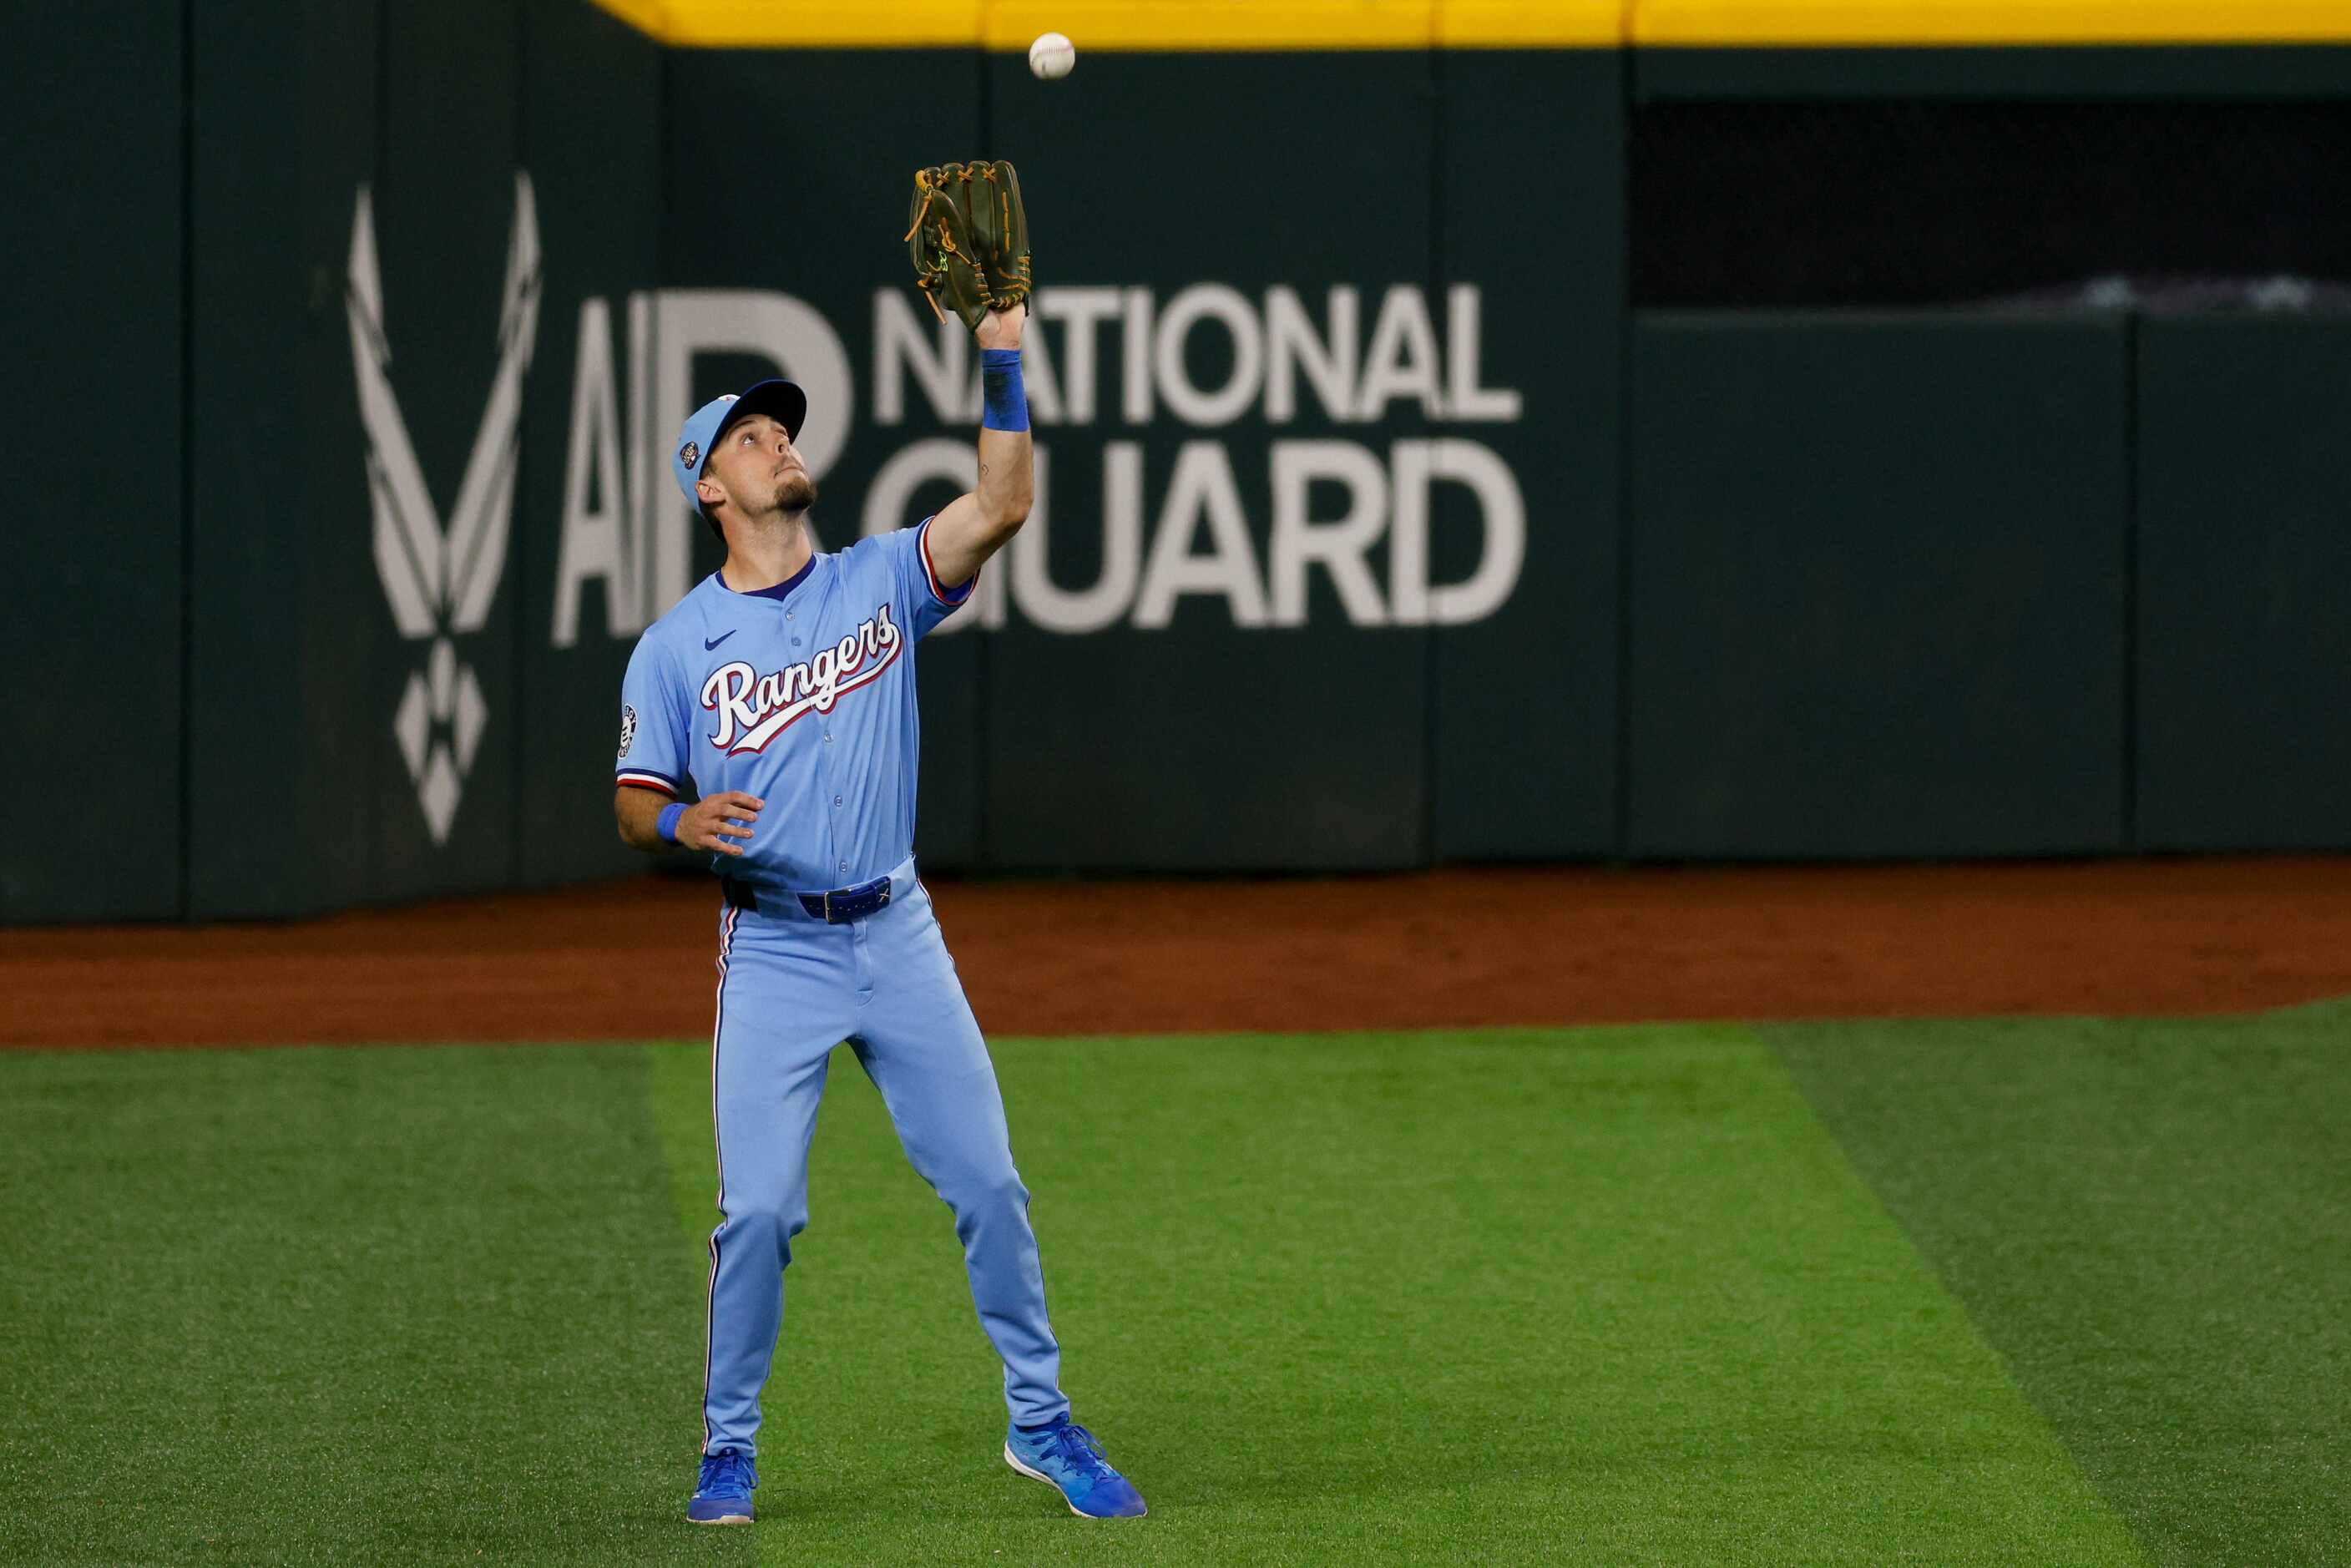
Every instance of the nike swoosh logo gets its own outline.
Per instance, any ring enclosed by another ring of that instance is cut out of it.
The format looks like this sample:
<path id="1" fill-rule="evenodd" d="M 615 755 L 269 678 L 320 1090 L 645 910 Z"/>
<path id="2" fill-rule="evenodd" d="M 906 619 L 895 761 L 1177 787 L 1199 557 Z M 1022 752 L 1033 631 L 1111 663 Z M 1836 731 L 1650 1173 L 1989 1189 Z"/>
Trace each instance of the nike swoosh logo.
<path id="1" fill-rule="evenodd" d="M 704 644 L 705 652 L 714 650 L 720 644 L 735 634 L 735 631 L 730 631 L 716 639 L 706 640 Z"/>

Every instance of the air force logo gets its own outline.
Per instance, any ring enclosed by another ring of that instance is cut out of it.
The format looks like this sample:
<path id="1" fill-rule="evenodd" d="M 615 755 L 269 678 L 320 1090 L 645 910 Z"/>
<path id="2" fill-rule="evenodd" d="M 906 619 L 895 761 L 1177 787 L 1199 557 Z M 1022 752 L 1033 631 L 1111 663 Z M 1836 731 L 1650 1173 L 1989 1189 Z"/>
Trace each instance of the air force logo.
<path id="1" fill-rule="evenodd" d="M 487 716 L 478 680 L 456 654 L 452 637 L 478 631 L 486 624 L 506 561 L 513 505 L 523 382 L 532 358 L 541 288 L 540 249 L 531 181 L 520 170 L 515 173 L 515 206 L 497 331 L 498 360 L 476 436 L 445 526 L 433 502 L 394 393 L 369 186 L 358 192 L 348 268 L 347 309 L 360 414 L 367 438 L 374 560 L 398 630 L 406 640 L 434 639 L 423 669 L 411 675 L 392 726 L 434 844 L 445 842 Z"/>

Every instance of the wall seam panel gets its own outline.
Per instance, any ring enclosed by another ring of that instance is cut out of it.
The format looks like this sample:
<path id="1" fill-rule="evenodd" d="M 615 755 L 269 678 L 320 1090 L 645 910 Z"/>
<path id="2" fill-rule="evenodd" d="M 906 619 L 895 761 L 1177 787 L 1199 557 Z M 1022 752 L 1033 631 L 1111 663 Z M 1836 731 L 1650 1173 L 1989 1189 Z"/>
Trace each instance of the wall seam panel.
<path id="1" fill-rule="evenodd" d="M 530 466 L 522 457 L 528 425 L 517 418 L 514 460 L 516 493 L 510 503 L 512 524 L 507 550 L 511 566 L 506 587 L 508 601 L 511 682 L 508 701 L 513 712 L 515 764 L 510 772 L 506 883 L 510 889 L 525 886 L 523 844 L 531 717 L 530 704 L 522 698 L 529 678 L 530 658 L 525 633 L 531 558 Z M 517 164 L 527 172 L 534 152 L 528 142 L 531 16 L 526 0 L 508 0 L 515 20 L 511 132 Z M 543 248 L 536 308 L 544 325 L 546 265 Z"/>
<path id="2" fill-rule="evenodd" d="M 1620 295 L 1615 304 L 1616 335 L 1617 451 L 1615 599 L 1615 739 L 1613 840 L 1618 865 L 1632 861 L 1633 580 L 1635 473 L 1633 272 L 1632 115 L 1637 98 L 1638 53 L 1629 50 L 1618 80 L 1617 107 L 1622 142 L 1615 163 L 1621 202 L 1617 242 L 1620 251 Z"/>
<path id="3" fill-rule="evenodd" d="M 194 0 L 183 0 L 180 9 L 181 138 L 179 179 L 182 230 L 179 251 L 180 511 L 179 527 L 177 710 L 179 715 L 178 772 L 174 791 L 178 819 L 174 919 L 183 924 L 191 918 L 193 840 L 193 576 L 196 557 L 194 548 L 193 336 L 194 168 Z"/>
<path id="4" fill-rule="evenodd" d="M 369 180 L 371 204 L 380 210 L 381 195 L 390 172 L 387 153 L 390 94 L 390 37 L 393 0 L 381 0 L 375 7 L 373 144 Z M 384 784 L 377 754 L 381 747 L 381 737 L 372 737 L 368 764 L 365 888 L 359 902 L 374 904 L 385 904 Z M 371 638 L 368 661 L 371 691 L 384 689 L 386 645 L 381 638 Z"/>
<path id="5" fill-rule="evenodd" d="M 1426 867 L 1438 860 L 1441 789 L 1443 786 L 1441 725 L 1444 630 L 1433 624 L 1423 628 L 1423 783 L 1418 862 Z M 1444 69 L 1444 50 L 1431 47 L 1427 55 L 1431 95 L 1430 134 L 1429 247 L 1428 263 L 1432 298 L 1442 298 L 1447 266 L 1446 237 L 1449 216 L 1446 195 L 1446 124 L 1449 90 Z"/>
<path id="6" fill-rule="evenodd" d="M 2122 571 L 2120 705 L 2119 853 L 2136 853 L 2140 846 L 2137 815 L 2137 775 L 2139 713 L 2139 646 L 2141 602 L 2139 536 L 2142 503 L 2139 460 L 2142 438 L 2139 389 L 2143 314 L 2135 309 L 2126 317 L 2123 347 Z"/>

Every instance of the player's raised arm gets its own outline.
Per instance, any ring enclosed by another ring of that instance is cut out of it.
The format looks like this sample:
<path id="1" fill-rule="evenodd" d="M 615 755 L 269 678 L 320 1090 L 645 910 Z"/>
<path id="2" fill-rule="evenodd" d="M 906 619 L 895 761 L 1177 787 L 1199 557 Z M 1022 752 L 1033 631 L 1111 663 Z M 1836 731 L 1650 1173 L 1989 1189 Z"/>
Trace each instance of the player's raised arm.
<path id="1" fill-rule="evenodd" d="M 943 508 L 931 523 L 928 545 L 932 563 L 943 585 L 961 585 L 976 576 L 982 564 L 1005 545 L 1027 518 L 1033 497 L 1033 452 L 1019 366 L 1025 308 L 989 314 L 975 333 L 982 350 L 985 406 L 977 443 L 977 486 Z"/>
<path id="2" fill-rule="evenodd" d="M 937 311 L 944 300 L 972 329 L 981 351 L 984 407 L 978 443 L 977 488 L 945 507 L 929 524 L 927 542 L 931 566 L 942 586 L 967 584 L 1026 520 L 1033 495 L 1032 447 L 1019 365 L 1031 274 L 1025 211 L 1017 175 L 1008 162 L 981 161 L 918 171 L 908 240 L 919 286 Z"/>

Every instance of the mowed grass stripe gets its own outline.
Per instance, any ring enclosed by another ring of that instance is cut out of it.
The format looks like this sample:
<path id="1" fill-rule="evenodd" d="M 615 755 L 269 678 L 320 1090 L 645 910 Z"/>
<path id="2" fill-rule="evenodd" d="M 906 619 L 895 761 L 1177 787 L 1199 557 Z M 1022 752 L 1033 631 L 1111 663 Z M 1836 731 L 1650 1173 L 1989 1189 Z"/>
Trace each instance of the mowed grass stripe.
<path id="1" fill-rule="evenodd" d="M 755 1554 L 771 1562 L 1950 1563 L 2138 1563 L 2138 1549 L 1817 1122 L 1771 1050 L 1735 1027 L 1541 1032 L 1000 1041 L 995 1047 L 1076 1406 L 1151 1500 L 1150 1520 L 1105 1525 L 1072 1520 L 1050 1492 L 1001 1466 L 999 1375 L 969 1304 L 947 1214 L 904 1166 L 877 1097 L 841 1052 L 812 1154 L 812 1218 L 788 1278 L 784 1341 L 768 1392 Z M 657 1054 L 649 1085 L 683 1207 L 677 1268 L 699 1288 L 712 1186 L 705 1047 Z"/>
<path id="2" fill-rule="evenodd" d="M 666 1166 L 646 1113 L 644 1051 L 600 1047 L 6 1054 L 0 1073 L 0 1561 L 47 1564 L 607 1563 L 684 1560 L 674 1516 L 696 1440 L 679 1385 L 695 1375 L 699 1348 L 680 1326 L 699 1313 L 699 1296 L 675 1268 L 679 1235 Z"/>
<path id="3" fill-rule="evenodd" d="M 2187 1020 L 2036 1020 L 1771 1027 L 1767 1031 L 1824 1120 L 2102 1490 L 2166 1564 L 2351 1563 L 2351 1007 L 2337 1004 L 2245 1018 Z"/>

